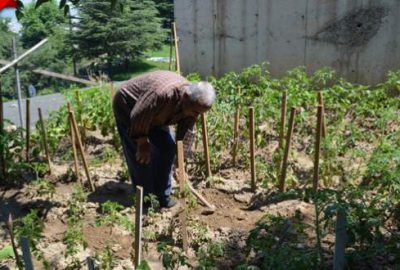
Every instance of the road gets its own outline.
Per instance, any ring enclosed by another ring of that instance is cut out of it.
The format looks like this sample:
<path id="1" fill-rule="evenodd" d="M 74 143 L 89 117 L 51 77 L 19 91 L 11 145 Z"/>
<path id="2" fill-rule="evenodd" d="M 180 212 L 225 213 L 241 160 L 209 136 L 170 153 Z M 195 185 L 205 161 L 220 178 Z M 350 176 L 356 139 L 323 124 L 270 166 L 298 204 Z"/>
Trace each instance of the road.
<path id="1" fill-rule="evenodd" d="M 38 112 L 38 108 L 41 108 L 44 119 L 48 118 L 50 112 L 57 110 L 66 103 L 66 97 L 59 93 L 55 94 L 46 95 L 34 97 L 29 100 L 31 100 L 30 104 L 31 110 L 31 127 L 34 127 L 36 122 L 39 120 Z M 21 125 L 20 124 L 18 109 L 18 104 L 17 100 L 4 103 L 4 118 L 9 120 L 17 126 Z M 24 127 L 25 127 L 26 115 L 26 99 L 22 99 L 22 111 Z"/>
<path id="2" fill-rule="evenodd" d="M 43 118 L 47 119 L 50 113 L 50 112 L 58 110 L 62 105 L 66 104 L 66 97 L 59 93 L 55 93 L 57 94 L 52 94 L 34 97 L 30 99 L 31 101 L 31 127 L 35 127 L 36 122 L 39 120 L 38 111 L 39 106 L 42 110 Z M 9 120 L 17 126 L 21 125 L 20 124 L 18 109 L 18 104 L 17 99 L 13 101 L 6 102 L 2 105 L 4 105 L 4 118 Z M 22 106 L 23 124 L 25 128 L 26 114 L 26 99 L 22 99 Z M 114 87 L 117 87 L 126 81 L 113 81 Z M 92 87 L 87 87 L 85 88 L 81 88 L 80 91 L 84 91 Z"/>

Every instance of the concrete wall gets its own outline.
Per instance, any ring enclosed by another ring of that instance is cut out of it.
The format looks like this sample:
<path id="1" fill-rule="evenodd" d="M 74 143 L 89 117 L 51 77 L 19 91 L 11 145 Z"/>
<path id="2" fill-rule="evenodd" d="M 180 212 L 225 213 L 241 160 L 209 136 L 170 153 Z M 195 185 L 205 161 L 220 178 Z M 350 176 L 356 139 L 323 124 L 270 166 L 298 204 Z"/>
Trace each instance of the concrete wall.
<path id="1" fill-rule="evenodd" d="M 229 71 L 239 71 L 244 67 L 265 61 L 270 62 L 270 70 L 273 76 L 281 76 L 288 70 L 300 65 L 305 66 L 309 72 L 324 66 L 330 66 L 351 81 L 363 83 L 375 83 L 384 80 L 388 70 L 400 69 L 400 0 L 175 0 L 175 15 L 180 43 L 181 66 L 184 73 L 197 72 L 203 75 L 214 75 L 219 76 Z"/>

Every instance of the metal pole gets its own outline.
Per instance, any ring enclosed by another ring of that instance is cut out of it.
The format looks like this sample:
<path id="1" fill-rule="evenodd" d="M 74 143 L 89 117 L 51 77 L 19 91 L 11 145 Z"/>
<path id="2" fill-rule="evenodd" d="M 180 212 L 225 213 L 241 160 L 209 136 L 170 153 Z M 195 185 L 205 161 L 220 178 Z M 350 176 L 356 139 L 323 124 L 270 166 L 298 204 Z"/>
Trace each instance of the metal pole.
<path id="1" fill-rule="evenodd" d="M 29 55 L 29 54 L 33 52 L 39 48 L 48 41 L 47 37 L 46 39 L 44 39 L 34 46 L 21 55 L 16 59 L 15 59 L 10 63 L 1 68 L 0 69 L 0 74 L 4 73 L 6 70 L 12 67 Z"/>
<path id="2" fill-rule="evenodd" d="M 23 128 L 23 120 L 22 113 L 21 94 L 21 89 L 19 71 L 17 63 L 15 66 L 16 82 L 17 93 L 18 101 L 18 107 L 20 123 L 20 127 Z M 15 36 L 12 40 L 12 44 L 13 48 L 14 59 L 17 59 L 17 52 Z"/>
<path id="3" fill-rule="evenodd" d="M 4 121 L 3 102 L 3 98 L 2 100 L 3 95 L 1 85 L 1 74 L 0 77 L 0 133 L 3 137 L 4 133 Z M 5 153 L 4 145 L 2 144 L 0 144 L 0 158 L 2 170 L 1 171 L 3 180 L 5 180 L 6 176 L 6 172 L 5 155 L 4 157 Z"/>
<path id="4" fill-rule="evenodd" d="M 28 97 L 26 100 L 26 162 L 29 162 L 30 156 L 30 100 Z"/>
<path id="5" fill-rule="evenodd" d="M 22 256 L 24 263 L 25 270 L 34 270 L 31 252 L 29 246 L 29 240 L 25 237 L 23 235 L 20 239 L 20 244 L 22 252 Z"/>
<path id="6" fill-rule="evenodd" d="M 337 216 L 335 230 L 335 240 L 334 263 L 334 270 L 341 270 L 345 269 L 346 263 L 345 256 L 345 252 L 347 237 L 346 231 L 347 221 L 346 213 L 345 209 L 341 206 L 340 205 L 337 211 Z"/>

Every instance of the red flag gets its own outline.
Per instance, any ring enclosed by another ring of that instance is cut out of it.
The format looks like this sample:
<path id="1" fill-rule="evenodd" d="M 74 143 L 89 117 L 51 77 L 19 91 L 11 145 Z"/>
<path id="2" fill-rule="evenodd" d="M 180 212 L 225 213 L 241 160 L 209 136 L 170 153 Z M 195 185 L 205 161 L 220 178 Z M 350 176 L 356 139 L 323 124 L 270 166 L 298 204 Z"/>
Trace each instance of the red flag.
<path id="1" fill-rule="evenodd" d="M 3 10 L 3 9 L 8 7 L 9 8 L 16 8 L 17 6 L 17 0 L 0 0 L 0 11 Z"/>

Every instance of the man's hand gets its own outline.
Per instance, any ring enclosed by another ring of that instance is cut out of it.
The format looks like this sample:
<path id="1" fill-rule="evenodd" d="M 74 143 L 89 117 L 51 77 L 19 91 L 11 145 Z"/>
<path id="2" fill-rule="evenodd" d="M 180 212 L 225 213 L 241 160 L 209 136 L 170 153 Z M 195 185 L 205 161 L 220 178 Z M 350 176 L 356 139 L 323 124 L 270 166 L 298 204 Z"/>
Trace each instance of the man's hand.
<path id="1" fill-rule="evenodd" d="M 139 138 L 141 139 L 137 139 L 137 144 L 136 159 L 139 163 L 144 164 L 149 164 L 151 159 L 151 156 L 150 143 L 148 139 L 149 138 Z"/>

